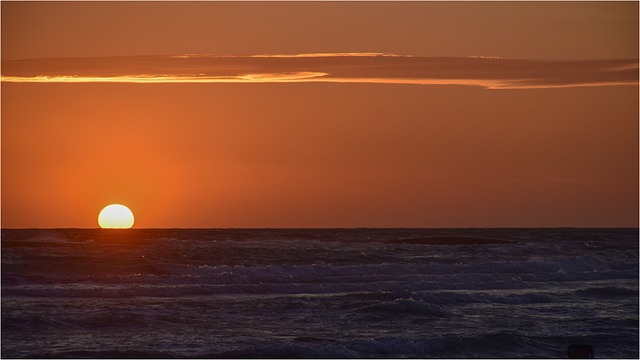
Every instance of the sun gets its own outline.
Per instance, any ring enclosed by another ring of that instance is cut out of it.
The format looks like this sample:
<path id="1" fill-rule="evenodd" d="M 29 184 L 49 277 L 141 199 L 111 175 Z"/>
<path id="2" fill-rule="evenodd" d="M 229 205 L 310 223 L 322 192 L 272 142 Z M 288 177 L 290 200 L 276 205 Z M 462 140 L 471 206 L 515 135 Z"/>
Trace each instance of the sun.
<path id="1" fill-rule="evenodd" d="M 123 205 L 117 204 L 111 204 L 102 209 L 98 217 L 98 223 L 101 228 L 131 228 L 134 223 L 134 218 L 133 214 L 130 209 Z"/>

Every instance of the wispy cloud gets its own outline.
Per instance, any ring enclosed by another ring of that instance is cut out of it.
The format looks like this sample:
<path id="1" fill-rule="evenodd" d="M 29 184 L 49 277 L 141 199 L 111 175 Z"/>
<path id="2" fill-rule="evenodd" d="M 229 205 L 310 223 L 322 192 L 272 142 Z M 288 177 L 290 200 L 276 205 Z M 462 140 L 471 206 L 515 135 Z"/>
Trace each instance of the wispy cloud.
<path id="1" fill-rule="evenodd" d="M 84 58 L 38 59 L 10 60 L 2 61 L 2 82 L 66 82 L 175 83 L 254 83 L 277 82 L 322 82 L 481 86 L 490 89 L 552 88 L 586 86 L 638 85 L 638 59 L 625 59 L 566 61 L 485 57 L 426 57 L 376 53 L 323 53 L 319 54 L 274 55 L 201 55 L 195 54 L 164 56 L 139 56 Z"/>

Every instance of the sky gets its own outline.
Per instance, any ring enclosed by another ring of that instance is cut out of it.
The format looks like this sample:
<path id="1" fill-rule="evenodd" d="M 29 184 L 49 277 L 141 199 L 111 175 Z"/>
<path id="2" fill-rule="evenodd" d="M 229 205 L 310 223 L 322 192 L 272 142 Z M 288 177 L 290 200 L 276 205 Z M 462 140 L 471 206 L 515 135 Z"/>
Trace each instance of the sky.
<path id="1" fill-rule="evenodd" d="M 138 227 L 638 227 L 638 2 L 1 2 L 2 228 L 97 227 L 97 215 L 106 204 L 121 203 L 132 209 Z"/>

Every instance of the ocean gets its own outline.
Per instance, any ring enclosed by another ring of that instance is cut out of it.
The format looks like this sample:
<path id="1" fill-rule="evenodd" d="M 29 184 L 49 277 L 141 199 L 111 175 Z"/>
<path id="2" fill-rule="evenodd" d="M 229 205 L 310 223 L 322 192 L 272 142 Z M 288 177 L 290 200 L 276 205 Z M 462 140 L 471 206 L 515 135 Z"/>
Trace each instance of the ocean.
<path id="1" fill-rule="evenodd" d="M 84 229 L 2 229 L 1 251 L 1 356 L 5 358 L 566 358 L 570 344 L 590 344 L 597 358 L 639 358 L 639 242 L 637 229 L 140 229 L 118 230 Z"/>

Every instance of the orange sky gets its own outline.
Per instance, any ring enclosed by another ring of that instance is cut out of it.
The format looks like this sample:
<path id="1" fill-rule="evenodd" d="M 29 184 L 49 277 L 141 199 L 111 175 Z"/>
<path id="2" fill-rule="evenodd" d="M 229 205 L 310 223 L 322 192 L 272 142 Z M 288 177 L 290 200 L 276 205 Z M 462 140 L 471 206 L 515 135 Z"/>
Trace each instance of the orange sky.
<path id="1" fill-rule="evenodd" d="M 2 227 L 97 227 L 97 213 L 108 203 L 129 205 L 136 217 L 135 227 L 439 227 L 638 226 L 638 4 L 605 2 L 475 3 L 384 2 L 270 3 L 160 2 L 52 3 L 2 2 Z M 180 81 L 156 83 L 132 82 L 161 76 Z"/>

